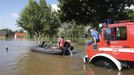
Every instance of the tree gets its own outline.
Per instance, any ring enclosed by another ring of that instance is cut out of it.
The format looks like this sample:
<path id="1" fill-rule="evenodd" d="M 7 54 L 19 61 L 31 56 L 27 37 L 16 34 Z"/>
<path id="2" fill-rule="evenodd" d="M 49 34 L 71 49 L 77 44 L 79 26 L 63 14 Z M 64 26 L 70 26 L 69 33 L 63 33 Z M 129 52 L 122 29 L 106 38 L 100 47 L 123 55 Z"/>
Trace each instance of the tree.
<path id="1" fill-rule="evenodd" d="M 12 38 L 13 36 L 13 31 L 10 29 L 1 29 L 0 31 L 2 31 L 6 32 L 6 37 L 8 38 Z"/>
<path id="2" fill-rule="evenodd" d="M 83 25 L 77 25 L 75 21 L 70 21 L 72 22 L 67 22 L 63 23 L 59 29 L 59 35 L 62 35 L 63 37 L 63 35 L 67 37 L 78 38 L 85 33 L 85 30 L 83 29 L 85 29 Z"/>
<path id="3" fill-rule="evenodd" d="M 47 23 L 49 22 L 48 19 L 51 20 L 49 18 L 51 10 L 50 9 L 47 5 L 47 4 L 45 0 L 40 0 L 39 3 L 39 12 L 40 16 L 39 14 L 40 21 L 39 19 L 40 23 L 39 21 L 40 25 L 42 25 L 41 29 L 42 27 L 41 31 L 42 30 L 44 35 L 48 34 L 49 29 L 50 25 L 50 24 Z"/>
<path id="4" fill-rule="evenodd" d="M 25 30 L 27 30 L 31 36 L 35 35 L 35 33 L 38 33 L 39 32 L 38 27 L 42 28 L 40 27 L 42 26 L 37 26 L 41 24 L 37 23 L 39 22 L 39 17 L 38 10 L 39 12 L 39 7 L 36 1 L 32 0 L 29 0 L 29 1 L 28 5 L 24 8 L 20 14 L 20 16 L 18 20 L 17 19 L 17 24 Z M 36 35 L 37 37 L 38 35 L 39 34 Z M 42 30 L 41 28 L 40 30 Z"/>
<path id="5" fill-rule="evenodd" d="M 134 4 L 134 0 L 59 0 L 60 13 L 59 15 L 60 19 L 62 22 L 66 22 L 74 20 L 77 22 L 75 23 L 81 24 L 85 24 L 85 25 L 91 22 L 101 22 L 108 18 L 115 19 L 125 19 L 126 15 L 126 14 L 122 12 L 124 11 L 126 6 L 129 6 Z"/>
<path id="6" fill-rule="evenodd" d="M 58 14 L 56 12 L 52 12 L 51 8 L 52 10 L 51 6 L 47 6 L 46 2 L 44 1 L 46 0 L 40 0 L 39 4 L 40 8 L 40 19 L 41 23 L 40 21 L 41 25 L 45 26 L 43 28 L 43 32 L 49 36 L 51 37 L 52 36 L 57 34 L 57 30 L 60 24 L 59 19 L 58 19 L 56 14 Z"/>
<path id="7" fill-rule="evenodd" d="M 50 18 L 50 24 L 49 22 L 50 26 L 50 30 L 48 31 L 48 35 L 51 37 L 56 34 L 58 33 L 58 29 L 60 26 L 60 21 L 57 15 L 57 12 L 52 12 Z"/>
<path id="8" fill-rule="evenodd" d="M 128 19 L 134 20 L 134 10 L 127 9 L 123 12 L 127 14 Z"/>
<path id="9" fill-rule="evenodd" d="M 24 8 L 20 14 L 20 16 L 18 20 L 17 19 L 17 24 L 25 30 L 29 31 L 28 32 L 31 36 L 35 36 L 39 38 L 43 37 L 45 35 L 52 36 L 56 34 L 57 28 L 59 26 L 59 22 L 55 15 L 52 13 L 51 8 L 49 5 L 48 6 L 45 0 L 40 0 L 39 3 L 37 1 L 33 0 L 29 0 L 29 1 L 28 5 Z M 49 33 L 53 31 L 55 33 Z M 54 28 L 56 29 L 51 29 Z"/>

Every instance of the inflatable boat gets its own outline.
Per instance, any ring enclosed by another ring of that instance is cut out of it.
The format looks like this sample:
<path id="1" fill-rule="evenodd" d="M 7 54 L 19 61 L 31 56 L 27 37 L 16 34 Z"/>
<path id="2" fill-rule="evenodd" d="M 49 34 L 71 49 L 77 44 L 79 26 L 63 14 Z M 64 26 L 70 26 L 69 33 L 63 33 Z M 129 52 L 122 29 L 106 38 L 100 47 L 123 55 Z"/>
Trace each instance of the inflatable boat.
<path id="1" fill-rule="evenodd" d="M 45 44 L 45 42 L 41 42 L 43 43 L 37 47 L 31 49 L 32 51 L 37 52 L 49 54 L 58 55 L 73 55 L 72 49 L 73 50 L 74 49 L 73 46 L 69 45 L 71 44 L 67 42 L 66 41 L 63 48 L 62 49 L 54 48 L 49 45 Z"/>
<path id="2" fill-rule="evenodd" d="M 73 47 L 72 45 L 70 48 L 59 49 L 53 48 L 49 46 L 43 47 L 38 47 L 40 46 L 32 48 L 31 47 L 31 51 L 36 52 L 44 53 L 47 54 L 60 55 L 71 55 L 71 56 L 75 53 L 77 52 L 73 51 L 71 50 L 73 50 L 72 46 Z"/>
<path id="3" fill-rule="evenodd" d="M 62 51 L 59 49 L 54 49 L 50 47 L 34 47 L 36 48 L 32 48 L 31 51 L 43 53 L 49 54 L 60 55 Z"/>

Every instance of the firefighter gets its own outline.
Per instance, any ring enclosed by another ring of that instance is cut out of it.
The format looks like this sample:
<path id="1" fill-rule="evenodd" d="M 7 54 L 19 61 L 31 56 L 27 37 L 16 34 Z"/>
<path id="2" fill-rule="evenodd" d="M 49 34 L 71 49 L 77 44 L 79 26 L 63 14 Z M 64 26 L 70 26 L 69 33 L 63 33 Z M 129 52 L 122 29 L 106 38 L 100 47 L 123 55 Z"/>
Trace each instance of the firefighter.
<path id="1" fill-rule="evenodd" d="M 92 39 L 87 41 L 86 45 L 96 44 L 96 43 L 100 41 L 99 36 L 99 34 L 95 29 L 91 28 L 89 29 Z"/>

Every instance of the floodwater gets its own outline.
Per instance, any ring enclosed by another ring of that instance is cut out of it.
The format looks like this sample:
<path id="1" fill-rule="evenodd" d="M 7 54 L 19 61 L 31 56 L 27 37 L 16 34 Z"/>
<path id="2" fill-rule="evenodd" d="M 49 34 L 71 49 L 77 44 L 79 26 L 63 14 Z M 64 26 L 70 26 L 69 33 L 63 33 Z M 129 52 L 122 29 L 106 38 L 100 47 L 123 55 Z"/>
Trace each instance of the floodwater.
<path id="1" fill-rule="evenodd" d="M 118 70 L 107 69 L 95 66 L 94 65 L 89 63 L 90 64 L 84 64 L 82 61 L 82 57 L 84 56 L 84 52 L 81 51 L 73 56 L 66 56 L 52 55 L 40 53 L 32 52 L 30 50 L 31 47 L 36 45 L 38 43 L 34 41 L 0 41 L 0 75 L 133 75 L 134 71 L 134 69 L 124 70 L 120 72 L 118 72 Z M 5 49 L 6 45 L 8 48 L 8 50 Z"/>

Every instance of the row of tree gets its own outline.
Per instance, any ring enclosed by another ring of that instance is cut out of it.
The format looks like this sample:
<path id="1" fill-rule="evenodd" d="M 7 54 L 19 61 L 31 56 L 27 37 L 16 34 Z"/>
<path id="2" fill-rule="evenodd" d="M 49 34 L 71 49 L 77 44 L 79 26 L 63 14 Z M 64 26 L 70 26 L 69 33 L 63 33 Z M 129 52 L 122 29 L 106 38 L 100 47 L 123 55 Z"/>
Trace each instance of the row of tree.
<path id="1" fill-rule="evenodd" d="M 0 29 L 0 32 L 1 34 L 6 36 L 6 39 L 13 39 L 16 32 L 23 32 L 21 33 L 25 32 L 23 30 L 19 30 L 13 31 L 10 29 Z"/>
<path id="2" fill-rule="evenodd" d="M 58 32 L 58 35 L 65 35 L 69 37 L 78 37 L 85 33 L 85 27 L 87 27 L 87 25 L 91 25 L 95 27 L 96 27 L 99 22 L 104 22 L 105 19 L 124 20 L 129 19 L 134 20 L 134 11 L 129 9 L 124 9 L 127 7 L 131 7 L 129 6 L 134 5 L 134 0 L 57 0 L 59 1 L 59 5 L 58 5 L 60 9 L 58 12 L 52 12 L 51 6 L 47 4 L 45 0 L 39 0 L 39 2 L 38 2 L 34 0 L 29 0 L 29 2 L 22 11 L 18 20 L 17 21 L 18 25 L 23 28 L 23 29 L 28 31 L 31 36 L 35 35 L 38 37 L 45 36 L 43 35 L 51 36 L 56 35 Z"/>
<path id="3" fill-rule="evenodd" d="M 60 9 L 61 9 L 59 13 L 60 13 L 60 18 L 62 22 L 70 21 L 75 20 L 78 24 L 80 23 L 81 25 L 81 23 L 86 25 L 87 23 L 94 22 L 101 22 L 108 18 L 112 19 L 119 20 L 129 19 L 128 14 L 129 13 L 125 13 L 125 8 L 127 7 L 131 7 L 129 6 L 134 5 L 134 0 L 57 0 L 59 1 L 59 5 Z"/>

